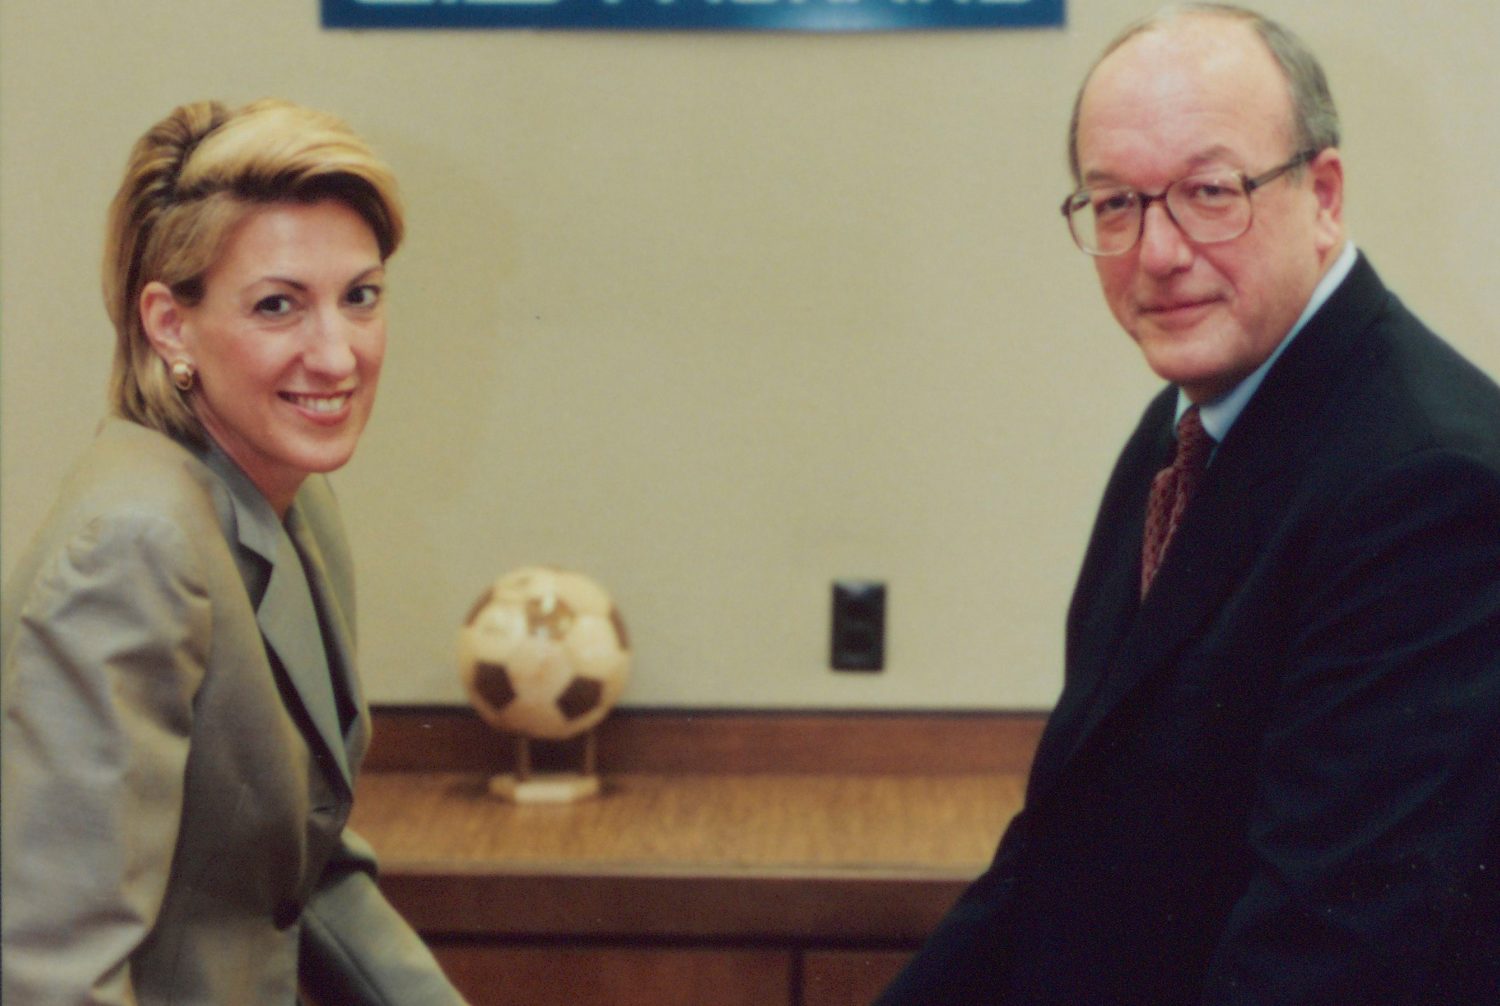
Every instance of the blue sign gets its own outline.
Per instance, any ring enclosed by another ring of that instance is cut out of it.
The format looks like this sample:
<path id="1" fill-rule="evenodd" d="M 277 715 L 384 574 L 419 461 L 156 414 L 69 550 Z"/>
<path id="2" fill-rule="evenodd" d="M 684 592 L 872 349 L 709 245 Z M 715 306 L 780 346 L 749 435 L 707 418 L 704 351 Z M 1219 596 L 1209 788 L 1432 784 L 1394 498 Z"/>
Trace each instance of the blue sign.
<path id="1" fill-rule="evenodd" d="M 733 30 L 845 32 L 868 31 L 975 29 L 1062 26 L 1065 0 L 321 0 L 323 26 L 331 28 L 528 28 L 650 30 Z"/>

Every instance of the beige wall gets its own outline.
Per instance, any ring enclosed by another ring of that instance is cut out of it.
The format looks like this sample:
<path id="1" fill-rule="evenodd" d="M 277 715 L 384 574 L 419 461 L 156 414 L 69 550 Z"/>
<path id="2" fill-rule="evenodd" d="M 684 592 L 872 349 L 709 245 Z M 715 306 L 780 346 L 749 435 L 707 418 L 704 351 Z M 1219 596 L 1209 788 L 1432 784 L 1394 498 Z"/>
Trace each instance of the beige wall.
<path id="1" fill-rule="evenodd" d="M 111 336 L 97 296 L 101 220 L 130 141 L 175 103 L 208 95 L 240 101 L 272 92 L 342 113 L 394 163 L 410 203 L 411 240 L 393 262 L 391 343 L 380 405 L 356 460 L 337 476 L 360 565 L 363 668 L 374 700 L 461 702 L 451 654 L 456 622 L 489 579 L 521 563 L 550 562 L 590 571 L 614 591 L 638 642 L 629 705 L 1048 707 L 1059 690 L 1062 612 L 1107 467 L 1155 382 L 1101 306 L 1088 262 L 1071 247 L 1055 207 L 1068 187 L 1061 138 L 1075 83 L 1100 45 L 1147 2 L 1073 0 L 1066 30 L 834 37 L 741 34 L 323 33 L 314 0 L 5 0 L 0 10 L 0 555 L 7 570 L 100 413 Z M 1492 374 L 1500 372 L 1496 252 L 1500 11 L 1493 3 L 1418 5 L 1405 0 L 1270 3 L 1322 53 L 1346 118 L 1349 222 L 1355 238 L 1409 303 Z M 882 578 L 890 583 L 889 661 L 881 676 L 842 676 L 826 670 L 828 582 L 843 575 Z"/>

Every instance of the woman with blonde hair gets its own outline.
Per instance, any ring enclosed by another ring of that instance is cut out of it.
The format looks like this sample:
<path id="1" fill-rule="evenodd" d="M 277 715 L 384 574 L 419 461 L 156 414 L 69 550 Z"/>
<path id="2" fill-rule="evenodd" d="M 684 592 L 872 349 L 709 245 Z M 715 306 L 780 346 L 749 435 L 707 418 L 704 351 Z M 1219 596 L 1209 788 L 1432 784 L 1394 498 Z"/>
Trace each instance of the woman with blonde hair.
<path id="1" fill-rule="evenodd" d="M 431 954 L 377 890 L 372 850 L 345 827 L 370 724 L 354 667 L 353 585 L 347 545 L 325 475 L 349 459 L 371 411 L 385 349 L 384 268 L 402 238 L 403 216 L 391 173 L 339 119 L 289 103 L 263 100 L 235 110 L 210 101 L 179 107 L 138 140 L 108 217 L 104 295 L 117 338 L 109 395 L 112 415 L 68 477 L 44 526 L 6 584 L 0 639 L 4 1001 L 19 1003 L 234 1003 L 461 1004 Z"/>

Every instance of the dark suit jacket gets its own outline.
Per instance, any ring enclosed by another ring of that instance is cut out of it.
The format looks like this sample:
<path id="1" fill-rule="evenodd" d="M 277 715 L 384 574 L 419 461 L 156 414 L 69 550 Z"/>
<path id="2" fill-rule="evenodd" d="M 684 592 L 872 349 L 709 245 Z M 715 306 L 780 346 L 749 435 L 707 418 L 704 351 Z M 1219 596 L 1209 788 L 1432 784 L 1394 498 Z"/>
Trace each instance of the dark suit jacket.
<path id="1" fill-rule="evenodd" d="M 1439 341 L 1388 292 L 1364 258 L 1282 355 L 1219 448 L 1147 600 L 1138 603 L 1139 549 L 1149 480 L 1168 457 L 1176 389 L 1168 388 L 1149 406 L 1110 479 L 1068 614 L 1065 687 L 1036 754 L 1024 810 L 1007 830 L 991 868 L 963 897 L 879 1003 L 969 1004 L 1361 1006 L 1500 1003 L 1500 388 Z"/>
<path id="2" fill-rule="evenodd" d="M 196 455 L 159 433 L 117 419 L 109 421 L 66 483 L 46 525 L 7 582 L 0 628 L 3 792 L 0 870 L 3 874 L 3 996 L 5 1003 L 197 1003 L 292 1006 L 300 985 L 326 1003 L 453 1005 L 461 1002 L 421 943 L 378 892 L 370 849 L 345 827 L 369 728 L 353 667 L 353 587 L 347 547 L 332 496 L 321 476 L 307 480 L 283 525 L 242 473 L 217 450 Z"/>

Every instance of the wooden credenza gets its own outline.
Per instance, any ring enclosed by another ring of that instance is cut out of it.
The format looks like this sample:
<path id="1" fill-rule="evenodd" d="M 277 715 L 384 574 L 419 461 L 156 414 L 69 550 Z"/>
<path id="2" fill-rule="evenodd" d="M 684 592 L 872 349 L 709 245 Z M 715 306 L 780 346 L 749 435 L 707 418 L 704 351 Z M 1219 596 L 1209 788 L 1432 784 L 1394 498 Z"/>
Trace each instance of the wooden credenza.
<path id="1" fill-rule="evenodd" d="M 508 768 L 509 746 L 464 709 L 382 709 L 376 713 L 376 740 L 360 782 L 352 825 L 381 855 L 383 890 L 423 936 L 472 1003 L 584 1006 L 865 1006 L 893 975 L 970 880 L 983 870 L 1005 825 L 1020 807 L 1025 776 L 1043 717 L 1030 714 L 840 714 L 617 711 L 598 733 L 603 796 L 573 805 L 511 805 L 487 795 L 488 775 Z"/>

